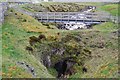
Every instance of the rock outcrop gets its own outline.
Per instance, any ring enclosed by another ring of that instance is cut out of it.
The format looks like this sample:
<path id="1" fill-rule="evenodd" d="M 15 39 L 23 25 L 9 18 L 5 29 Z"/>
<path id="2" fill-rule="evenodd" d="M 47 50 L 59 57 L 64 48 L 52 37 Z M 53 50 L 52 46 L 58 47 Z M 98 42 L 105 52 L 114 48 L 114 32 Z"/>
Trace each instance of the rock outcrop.
<path id="1" fill-rule="evenodd" d="M 79 35 L 69 34 L 61 38 L 61 40 L 56 41 L 58 40 L 48 42 L 47 38 L 45 36 L 41 36 L 40 34 L 40 36 L 35 38 L 36 39 L 30 39 L 34 41 L 34 40 L 38 42 L 34 44 L 36 46 L 31 45 L 35 50 L 34 49 L 34 53 L 33 55 L 41 61 L 39 62 L 42 62 L 44 66 L 45 66 L 49 69 L 50 68 L 54 68 L 58 73 L 57 78 L 66 78 L 66 77 L 71 75 L 77 72 L 76 67 L 75 69 L 76 65 L 79 66 L 83 67 L 85 61 L 91 57 L 91 51 L 89 49 L 85 48 L 84 42 L 82 41 L 82 37 Z M 86 72 L 87 72 L 87 69 L 85 68 L 83 68 L 83 71 Z M 43 41 L 40 40 L 44 39 L 43 40 Z M 81 71 L 82 72 L 82 68 Z M 29 47 L 28 48 L 29 50 Z"/>

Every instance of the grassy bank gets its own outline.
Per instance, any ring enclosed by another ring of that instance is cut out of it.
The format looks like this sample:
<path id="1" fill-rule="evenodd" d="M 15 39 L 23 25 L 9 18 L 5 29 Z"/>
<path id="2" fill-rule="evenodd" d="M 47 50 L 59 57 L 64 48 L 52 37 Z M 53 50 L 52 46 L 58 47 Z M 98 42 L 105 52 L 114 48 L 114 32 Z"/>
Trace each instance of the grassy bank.
<path id="1" fill-rule="evenodd" d="M 29 52 L 25 50 L 26 46 L 29 45 L 29 37 L 33 35 L 38 35 L 43 31 L 42 27 L 39 26 L 41 26 L 43 25 L 41 24 L 32 18 L 26 15 L 13 11 L 12 12 L 12 14 L 7 14 L 9 15 L 5 18 L 5 22 L 2 27 L 2 43 L 3 41 L 2 48 L 2 55 L 3 57 L 2 62 L 2 66 L 3 74 L 2 72 L 3 77 L 10 78 L 10 77 L 15 78 L 19 77 L 20 78 L 31 78 L 33 77 L 32 74 L 23 67 L 20 66 L 22 65 L 18 65 L 17 62 L 25 62 L 35 68 L 35 71 L 37 75 L 36 77 L 46 78 L 49 77 L 53 77 L 53 76 L 49 74 L 46 68 L 31 54 L 29 54 Z M 8 13 L 11 12 L 11 10 L 9 10 Z M 44 30 L 45 32 L 45 27 Z M 41 27 L 39 28 L 37 27 Z"/>
<path id="2" fill-rule="evenodd" d="M 107 4 L 102 6 L 101 5 L 101 9 L 110 13 L 115 16 L 117 15 L 120 16 L 120 13 L 118 13 L 118 7 L 119 9 L 118 5 L 120 4 Z"/>
<path id="3" fill-rule="evenodd" d="M 0 25 L 0 73 L 2 73 L 2 25 Z M 2 75 L 0 75 L 0 80 L 2 77 Z"/>
<path id="4" fill-rule="evenodd" d="M 111 32 L 109 31 L 114 31 L 118 30 L 118 24 L 115 24 L 111 22 L 105 22 L 107 23 L 103 23 L 98 25 L 96 25 L 92 28 L 99 31 L 106 31 Z"/>
<path id="5" fill-rule="evenodd" d="M 59 42 L 59 46 L 56 42 L 62 39 L 65 43 L 63 45 L 71 46 L 69 47 L 66 47 L 68 53 L 75 53 L 77 52 L 73 50 L 76 48 L 78 49 L 80 49 L 74 46 L 81 44 L 85 47 L 82 48 L 86 48 L 87 47 L 92 53 L 92 59 L 90 59 L 87 61 L 86 61 L 84 66 L 88 69 L 86 73 L 82 73 L 81 68 L 79 67 L 77 68 L 78 72 L 69 77 L 74 78 L 103 78 L 107 77 L 108 78 L 112 77 L 117 77 L 117 67 L 118 69 L 117 61 L 118 57 L 117 44 L 117 37 L 118 39 L 117 32 L 117 25 L 111 22 L 105 23 L 98 25 L 94 26 L 93 29 L 85 30 L 75 30 L 71 31 L 63 30 L 56 29 L 54 25 L 50 25 L 49 27 L 53 27 L 48 29 L 48 25 L 44 25 L 33 18 L 29 16 L 15 11 L 10 9 L 8 12 L 8 16 L 5 17 L 5 23 L 0 30 L 4 31 L 2 33 L 2 40 L 3 42 L 2 47 L 3 53 L 2 51 L 3 57 L 3 63 L 2 67 L 3 73 L 2 72 L 3 77 L 9 77 L 18 78 L 16 77 L 23 78 L 32 78 L 32 74 L 30 73 L 25 69 L 16 63 L 19 61 L 23 61 L 29 64 L 35 68 L 35 71 L 37 75 L 37 77 L 42 78 L 49 78 L 56 77 L 56 71 L 51 68 L 47 69 L 41 62 L 40 64 L 39 58 L 38 58 L 32 54 L 25 50 L 26 46 L 30 46 L 29 41 L 29 37 L 34 36 L 38 37 L 41 34 L 45 35 L 47 39 L 42 41 L 44 42 L 37 45 L 40 46 L 36 49 L 39 51 L 43 51 L 46 49 L 45 45 L 47 45 L 47 49 L 51 51 L 51 45 L 56 48 L 61 45 Z M 78 36 L 82 39 L 81 40 L 80 42 L 76 42 L 76 36 Z M 72 36 L 71 38 L 70 36 L 71 34 Z M 71 47 L 75 47 L 72 49 Z M 65 36 L 68 35 L 70 35 L 69 36 Z M 37 53 L 40 54 L 40 52 Z M 57 57 L 56 61 L 58 59 Z M 59 32 L 59 37 L 58 35 Z"/>
<path id="6" fill-rule="evenodd" d="M 44 12 L 48 11 L 53 12 L 77 12 L 81 11 L 81 10 L 86 8 L 88 6 L 97 6 L 101 3 L 68 3 L 54 2 L 43 2 L 39 4 L 29 4 L 21 6 L 22 8 L 28 11 L 35 12 Z"/>

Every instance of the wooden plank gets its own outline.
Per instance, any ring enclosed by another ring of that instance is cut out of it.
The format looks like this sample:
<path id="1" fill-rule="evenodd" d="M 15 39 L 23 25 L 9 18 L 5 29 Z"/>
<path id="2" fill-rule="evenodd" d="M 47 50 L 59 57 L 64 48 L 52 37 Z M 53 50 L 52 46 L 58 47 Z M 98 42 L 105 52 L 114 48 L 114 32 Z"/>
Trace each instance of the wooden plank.
<path id="1" fill-rule="evenodd" d="M 69 23 L 69 21 L 71 18 L 71 17 L 76 15 L 77 17 L 78 18 L 73 19 L 77 21 L 77 19 L 78 21 L 80 17 L 78 17 L 78 13 L 79 14 L 83 14 L 84 13 L 76 12 L 39 12 L 35 13 L 35 16 L 37 16 L 39 20 L 39 18 L 43 19 L 47 19 L 48 22 L 48 20 L 53 18 L 54 20 L 57 19 L 61 19 L 62 22 L 62 19 L 67 19 L 68 21 Z M 83 18 L 83 20 L 92 20 L 91 21 L 95 20 L 102 21 L 100 20 L 105 21 L 107 21 L 109 17 L 109 15 L 105 14 L 89 13 L 87 13 L 83 16 L 88 18 L 86 19 L 87 18 Z M 81 15 L 81 16 L 82 16 L 83 15 Z M 101 15 L 102 15 L 102 16 L 101 17 Z M 89 18 L 90 18 L 91 19 L 89 19 Z"/>

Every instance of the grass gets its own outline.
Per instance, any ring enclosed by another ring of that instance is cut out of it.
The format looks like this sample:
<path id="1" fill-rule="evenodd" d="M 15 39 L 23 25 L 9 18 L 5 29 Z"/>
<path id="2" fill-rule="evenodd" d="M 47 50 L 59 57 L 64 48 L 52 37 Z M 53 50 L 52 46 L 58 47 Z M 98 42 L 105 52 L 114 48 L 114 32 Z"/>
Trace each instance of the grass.
<path id="1" fill-rule="evenodd" d="M 75 3 L 81 5 L 94 6 L 98 6 L 102 3 L 98 2 L 77 2 L 79 3 Z"/>
<path id="2" fill-rule="evenodd" d="M 109 4 L 101 6 L 101 9 L 110 13 L 114 16 L 118 15 L 119 17 L 120 15 L 120 13 L 118 13 L 118 5 L 120 4 Z"/>
<path id="3" fill-rule="evenodd" d="M 0 25 L 0 72 L 1 74 L 2 72 L 2 25 Z M 2 77 L 2 75 L 0 74 L 0 80 Z"/>
<path id="4" fill-rule="evenodd" d="M 120 16 L 120 13 L 118 13 L 119 10 L 118 10 L 118 6 L 119 4 L 112 4 L 112 3 L 111 4 L 102 5 L 103 3 L 100 2 L 88 2 L 88 3 L 85 3 L 85 2 L 78 2 L 78 3 L 74 3 L 78 5 L 84 5 L 84 6 L 95 6 L 98 7 L 98 10 L 106 11 L 112 14 L 113 16 L 116 16 L 117 15 Z M 32 12 L 36 12 L 36 11 L 38 12 L 37 10 L 39 10 L 38 6 L 40 6 L 40 4 L 43 5 L 46 8 L 46 7 L 49 7 L 51 10 L 54 11 L 52 7 L 50 7 L 50 5 L 62 5 L 63 3 L 60 2 L 42 2 L 42 3 L 38 4 L 36 6 L 34 5 L 34 7 L 32 9 L 31 8 L 28 8 L 26 7 L 27 5 L 24 6 L 22 6 L 25 9 Z M 68 9 L 65 6 L 63 8 Z M 33 5 L 28 5 L 28 6 L 33 6 Z M 36 7 L 36 10 L 35 7 Z M 102 6 L 101 5 L 102 5 Z M 41 6 L 42 7 L 42 6 Z M 38 8 L 38 9 L 37 8 Z M 60 8 L 59 8 L 60 9 Z M 74 8 L 73 9 L 74 9 Z"/>
<path id="5" fill-rule="evenodd" d="M 0 0 L 0 2 L 7 2 L 7 0 Z"/>
<path id="6" fill-rule="evenodd" d="M 44 27 L 41 27 L 42 26 L 42 24 L 40 24 L 39 22 L 32 18 L 33 18 L 27 15 L 24 14 L 24 15 L 21 13 L 14 11 L 11 14 L 9 14 L 9 16 L 6 17 L 6 22 L 9 22 L 10 24 L 16 25 L 17 27 L 22 27 L 24 29 L 32 32 L 33 31 L 33 32 L 36 32 L 37 31 L 37 32 L 45 32 L 46 31 L 47 27 L 45 28 L 45 26 Z M 8 12 L 12 10 L 10 9 Z M 17 14 L 15 15 L 15 14 Z M 26 20 L 24 21 L 24 20 Z M 10 21 L 10 22 L 9 21 Z"/>
<path id="7" fill-rule="evenodd" d="M 25 46 L 29 44 L 28 43 L 27 40 L 30 35 L 36 35 L 37 33 L 36 34 L 31 32 L 32 33 L 27 33 L 26 31 L 8 23 L 4 24 L 2 29 L 3 31 L 3 35 L 2 40 L 3 38 L 3 45 L 2 43 L 3 49 L 3 64 L 4 62 L 3 67 L 3 73 L 6 74 L 2 76 L 5 77 L 18 77 L 18 76 L 22 78 L 23 77 L 32 77 L 31 74 L 27 73 L 26 70 L 25 70 L 21 68 L 17 65 L 16 65 L 17 61 L 24 61 L 30 64 L 35 67 L 36 70 L 37 68 L 37 71 L 36 71 L 38 75 L 36 76 L 47 77 L 52 77 L 47 71 L 43 65 L 38 62 L 40 61 L 36 61 L 36 58 L 29 54 L 27 53 L 29 52 L 25 51 Z M 17 74 L 18 70 L 17 72 L 16 70 L 11 72 L 11 76 L 7 76 L 8 72 L 5 72 L 10 70 L 8 70 L 10 66 L 11 67 L 14 67 L 15 65 L 19 71 L 19 74 L 18 72 Z M 41 75 L 42 71 L 46 72 L 46 75 L 42 74 Z M 5 64 L 10 64 L 8 65 Z M 23 75 L 25 76 L 22 76 Z"/>
<path id="8" fill-rule="evenodd" d="M 74 4 L 85 5 L 94 5 L 95 6 L 100 4 L 102 3 L 96 2 L 78 2 Z M 40 4 L 44 4 L 46 6 L 52 4 L 61 4 L 61 2 L 43 2 Z M 63 1 L 63 3 L 64 3 L 64 2 Z"/>
<path id="9" fill-rule="evenodd" d="M 28 8 L 25 7 L 27 6 L 22 6 L 22 8 L 26 10 L 32 12 L 36 12 L 32 9 Z"/>
<path id="10" fill-rule="evenodd" d="M 86 7 L 84 5 L 80 5 L 73 3 L 42 3 L 42 4 L 46 9 L 47 7 L 49 11 L 56 12 L 77 12 L 83 9 L 84 8 Z"/>
<path id="11" fill-rule="evenodd" d="M 85 7 L 85 6 L 81 4 L 82 5 L 75 3 L 68 3 L 54 2 L 41 2 L 43 3 L 35 4 L 34 5 L 28 4 L 21 7 L 27 10 L 27 11 L 36 12 L 45 12 L 43 11 L 47 12 L 45 11 L 58 12 L 68 12 L 66 11 L 74 12 L 79 11 L 83 8 Z"/>
<path id="12" fill-rule="evenodd" d="M 50 77 L 54 77 L 50 74 L 49 74 L 46 68 L 31 54 L 28 53 L 25 49 L 26 46 L 29 45 L 28 40 L 30 36 L 34 35 L 38 36 L 41 32 L 44 32 L 47 28 L 35 20 L 31 17 L 28 16 L 21 13 L 20 13 L 13 11 L 11 15 L 10 13 L 5 19 L 5 22 L 2 27 L 2 29 L 0 29 L 0 30 L 4 31 L 2 33 L 2 41 L 3 39 L 2 50 L 3 58 L 2 63 L 3 63 L 2 67 L 3 73 L 2 71 L 3 77 L 4 77 L 8 78 L 7 77 L 11 78 L 9 77 L 18 78 L 16 77 L 25 78 L 23 77 L 28 78 L 32 78 L 32 75 L 29 73 L 23 68 L 16 64 L 19 61 L 24 61 L 33 66 L 35 69 L 37 76 L 38 77 L 45 78 Z M 10 71 L 9 68 L 11 68 L 12 66 L 12 69 L 15 67 L 15 70 Z M 24 19 L 26 19 L 26 22 L 23 22 Z M 9 9 L 8 14 L 10 11 Z M 17 15 L 14 14 L 16 13 Z M 43 27 L 40 27 L 41 26 Z"/>
<path id="13" fill-rule="evenodd" d="M 34 4 L 24 4 L 26 5 L 21 5 L 20 7 L 28 11 L 33 12 L 37 12 L 41 11 L 42 7 L 40 5 L 36 4 L 32 5 Z"/>
<path id="14" fill-rule="evenodd" d="M 98 25 L 93 26 L 93 29 L 100 31 L 109 31 L 107 32 L 112 31 L 116 31 L 118 28 L 117 24 L 110 22 L 105 22 L 107 23 L 103 23 Z"/>
<path id="15" fill-rule="evenodd" d="M 51 75 L 56 76 L 57 76 L 57 71 L 55 69 L 51 68 L 48 69 L 48 70 Z"/>
<path id="16" fill-rule="evenodd" d="M 97 76 L 101 77 L 112 76 L 110 75 L 119 76 L 114 74 L 117 74 L 113 71 L 117 70 L 117 66 L 118 66 L 116 62 L 116 64 L 112 63 L 109 63 L 109 64 L 101 66 L 99 69 L 99 71 L 95 74 L 99 74 Z"/>
<path id="17" fill-rule="evenodd" d="M 3 77 L 12 77 L 17 78 L 15 77 L 23 78 L 23 77 L 27 78 L 31 78 L 33 76 L 29 73 L 23 68 L 16 64 L 17 61 L 24 61 L 30 64 L 34 67 L 37 74 L 37 77 L 42 78 L 51 78 L 55 77 L 57 73 L 56 72 L 54 69 L 49 69 L 47 70 L 39 61 L 38 59 L 31 54 L 28 53 L 25 49 L 26 46 L 30 44 L 28 43 L 30 35 L 31 36 L 37 36 L 42 33 L 43 34 L 48 37 L 53 36 L 57 36 L 58 31 L 59 32 L 61 37 L 63 37 L 68 34 L 81 35 L 83 41 L 86 42 L 86 46 L 95 45 L 97 45 L 102 42 L 105 44 L 108 42 L 110 42 L 109 47 L 106 47 L 102 49 L 100 48 L 90 48 L 92 52 L 93 56 L 92 60 L 87 61 L 84 65 L 88 68 L 88 72 L 83 74 L 82 75 L 81 70 L 77 73 L 69 77 L 74 78 L 91 78 L 97 77 L 95 78 L 104 77 L 117 77 L 115 73 L 117 72 L 117 68 L 118 66 L 116 65 L 117 59 L 117 35 L 115 35 L 111 32 L 117 31 L 118 28 L 117 27 L 115 23 L 109 22 L 97 25 L 92 28 L 94 29 L 86 30 L 76 30 L 70 31 L 54 29 L 48 29 L 47 26 L 43 25 L 36 20 L 29 16 L 15 11 L 14 10 L 11 14 L 7 14 L 9 15 L 5 18 L 5 22 L 2 28 L 0 31 L 4 31 L 2 33 L 2 37 L 3 45 L 2 43 L 3 64 L 2 68 L 3 72 Z M 104 66 L 107 66 L 107 68 L 100 68 Z M 101 58 L 97 57 L 95 57 L 99 55 L 101 56 Z M 51 25 L 49 26 L 55 28 L 54 27 L 53 25 L 51 26 Z M 89 39 L 87 40 L 86 38 L 88 37 Z M 10 13 L 10 10 L 7 12 Z M 108 72 L 113 72 L 113 74 L 111 73 Z M 17 15 L 14 14 L 17 13 Z M 102 74 L 103 76 L 100 75 Z"/>

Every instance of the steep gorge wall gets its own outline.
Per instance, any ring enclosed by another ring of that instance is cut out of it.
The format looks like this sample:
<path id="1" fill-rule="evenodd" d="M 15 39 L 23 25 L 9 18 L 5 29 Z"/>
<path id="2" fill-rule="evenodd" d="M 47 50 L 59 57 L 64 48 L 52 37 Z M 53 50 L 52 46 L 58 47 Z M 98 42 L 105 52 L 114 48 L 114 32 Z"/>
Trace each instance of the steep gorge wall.
<path id="1" fill-rule="evenodd" d="M 29 47 L 25 48 L 32 53 L 35 57 L 49 69 L 50 68 L 55 68 L 58 73 L 57 77 L 65 77 L 65 75 L 71 75 L 77 71 L 77 67 L 80 66 L 80 67 L 84 67 L 84 61 L 87 61 L 85 60 L 91 58 L 91 51 L 85 47 L 85 46 L 82 40 L 81 41 L 81 36 L 76 35 L 72 35 L 70 34 L 66 36 L 61 38 L 60 40 L 54 39 L 52 38 L 51 40 L 53 41 L 48 41 L 46 37 L 43 35 L 38 36 L 40 37 L 36 37 L 34 36 L 30 37 L 30 41 L 29 41 L 31 45 Z"/>

